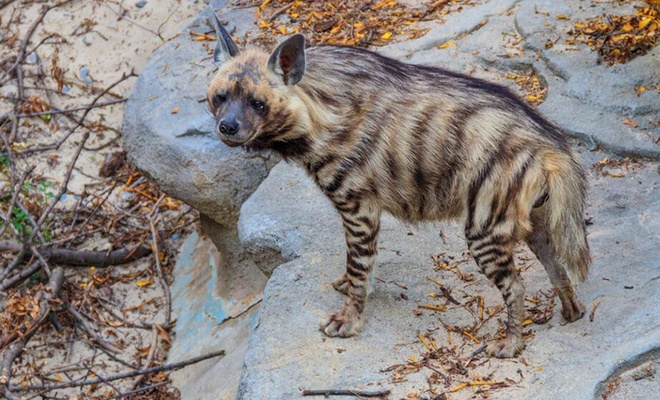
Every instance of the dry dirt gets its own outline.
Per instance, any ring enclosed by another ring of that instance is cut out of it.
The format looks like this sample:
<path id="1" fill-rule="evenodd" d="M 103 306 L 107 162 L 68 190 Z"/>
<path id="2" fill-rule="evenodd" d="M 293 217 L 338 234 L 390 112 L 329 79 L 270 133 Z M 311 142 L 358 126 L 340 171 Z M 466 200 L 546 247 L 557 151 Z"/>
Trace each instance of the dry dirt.
<path id="1" fill-rule="evenodd" d="M 121 124 L 125 102 L 138 76 L 156 49 L 179 32 L 206 4 L 189 0 L 114 1 L 110 0 L 0 1 L 0 131 L 3 140 L 0 150 L 0 285 L 33 264 L 39 269 L 19 285 L 0 287 L 0 388 L 5 396 L 54 399 L 179 398 L 163 373 L 91 385 L 47 391 L 17 389 L 19 385 L 48 385 L 81 379 L 106 378 L 118 373 L 162 365 L 169 343 L 169 302 L 165 293 L 179 240 L 198 217 L 189 207 L 163 195 L 125 162 L 121 152 Z M 74 251 L 86 250 L 101 252 L 143 246 L 155 252 L 131 263 L 102 268 L 90 263 L 79 267 L 63 265 L 65 277 L 61 294 L 48 303 L 51 310 L 41 322 L 38 317 L 47 304 L 38 300 L 54 296 L 44 288 L 57 265 L 46 257 L 45 264 L 29 254 L 15 262 L 17 253 L 35 226 L 40 233 L 32 236 L 37 250 L 52 247 Z M 12 364 L 7 356 L 23 335 L 27 337 L 36 332 Z M 109 105 L 60 114 L 56 111 L 90 107 L 92 103 Z M 67 187 L 58 203 L 53 201 L 65 182 Z M 13 394 L 5 392 L 8 377 Z M 66 175 L 73 162 L 70 179 Z M 138 388 L 152 388 L 130 393 Z M 57 203 L 51 212 L 48 205 Z M 41 215 L 48 214 L 40 225 Z"/>

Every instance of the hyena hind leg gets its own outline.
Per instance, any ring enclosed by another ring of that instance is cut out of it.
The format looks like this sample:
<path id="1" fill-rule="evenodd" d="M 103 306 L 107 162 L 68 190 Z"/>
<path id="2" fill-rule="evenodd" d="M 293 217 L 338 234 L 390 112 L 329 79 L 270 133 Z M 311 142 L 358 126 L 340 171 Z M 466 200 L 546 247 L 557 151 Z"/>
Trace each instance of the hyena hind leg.
<path id="1" fill-rule="evenodd" d="M 487 354 L 500 358 L 508 358 L 516 356 L 524 347 L 522 336 L 522 325 L 524 313 L 524 294 L 525 290 L 514 264 L 513 258 L 514 238 L 507 235 L 489 233 L 467 234 L 469 250 L 475 261 L 482 271 L 500 290 L 507 308 L 506 338 L 491 342 L 486 349 Z"/>
<path id="2" fill-rule="evenodd" d="M 559 297 L 562 304 L 562 315 L 567 322 L 573 322 L 583 317 L 585 312 L 585 306 L 578 300 L 572 284 L 564 268 L 558 259 L 554 256 L 551 245 L 551 237 L 541 210 L 533 210 L 531 217 L 532 221 L 532 231 L 525 240 L 531 250 L 536 256 L 544 267 Z"/>
<path id="3" fill-rule="evenodd" d="M 349 278 L 347 272 L 343 272 L 339 277 L 332 281 L 332 285 L 334 289 L 343 294 L 348 295 L 350 284 Z M 367 297 L 373 292 L 374 284 L 374 271 L 370 271 L 367 283 Z"/>

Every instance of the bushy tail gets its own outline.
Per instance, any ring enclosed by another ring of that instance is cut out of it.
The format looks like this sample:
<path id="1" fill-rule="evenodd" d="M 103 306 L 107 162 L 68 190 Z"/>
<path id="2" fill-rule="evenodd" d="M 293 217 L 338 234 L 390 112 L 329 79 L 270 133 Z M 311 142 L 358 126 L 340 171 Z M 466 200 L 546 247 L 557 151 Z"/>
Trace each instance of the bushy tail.
<path id="1" fill-rule="evenodd" d="M 566 267 L 568 273 L 574 281 L 583 281 L 587 276 L 591 261 L 586 235 L 584 212 L 586 192 L 586 178 L 585 173 L 574 157 L 563 153 L 554 153 L 547 156 L 544 165 L 547 172 L 547 183 L 548 195 L 546 216 L 554 253 Z"/>

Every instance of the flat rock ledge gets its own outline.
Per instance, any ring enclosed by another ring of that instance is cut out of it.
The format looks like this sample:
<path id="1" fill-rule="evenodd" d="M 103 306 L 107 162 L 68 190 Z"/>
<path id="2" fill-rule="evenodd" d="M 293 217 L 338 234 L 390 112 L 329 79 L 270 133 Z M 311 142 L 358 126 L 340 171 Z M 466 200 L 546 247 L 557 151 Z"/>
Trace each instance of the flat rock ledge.
<path id="1" fill-rule="evenodd" d="M 469 325 L 471 320 L 463 309 L 450 307 L 446 312 L 423 311 L 421 317 L 414 314 L 420 304 L 434 303 L 427 293 L 438 291 L 436 285 L 424 278 L 430 275 L 452 289 L 459 303 L 475 295 L 484 296 L 488 308 L 502 303 L 500 295 L 478 271 L 477 267 L 465 253 L 466 248 L 460 224 L 446 223 L 410 227 L 389 218 L 384 218 L 374 293 L 370 297 L 366 313 L 366 328 L 359 336 L 346 339 L 328 338 L 318 331 L 318 324 L 325 315 L 338 309 L 344 298 L 331 287 L 330 281 L 342 272 L 344 260 L 344 247 L 340 219 L 327 201 L 300 168 L 283 163 L 275 167 L 253 196 L 244 205 L 239 224 L 240 236 L 246 246 L 262 247 L 269 252 L 279 245 L 283 254 L 298 254 L 297 258 L 276 268 L 268 282 L 255 328 L 252 332 L 236 399 L 294 399 L 300 397 L 300 389 L 348 388 L 365 390 L 390 389 L 392 399 L 407 398 L 408 393 L 427 394 L 430 369 L 407 375 L 404 383 L 394 383 L 389 367 L 404 364 L 412 357 L 420 359 L 425 350 L 416 335 L 429 332 L 439 345 L 448 346 L 446 331 L 442 323 L 459 326 Z M 487 360 L 480 355 L 476 372 L 497 381 L 512 380 L 516 385 L 490 392 L 489 398 L 557 399 L 562 398 L 600 398 L 608 383 L 645 363 L 660 362 L 660 251 L 657 247 L 660 229 L 660 199 L 657 164 L 651 164 L 619 179 L 592 173 L 588 216 L 590 220 L 589 235 L 594 261 L 591 277 L 577 288 L 588 314 L 576 323 L 563 324 L 557 305 L 549 323 L 527 327 L 526 333 L 533 333 L 521 357 L 510 360 Z M 517 265 L 529 267 L 522 273 L 528 296 L 552 289 L 543 268 L 525 248 L 517 254 Z M 447 259 L 460 260 L 462 272 L 476 275 L 474 282 L 467 284 L 448 271 L 435 272 L 431 256 L 440 253 Z M 629 379 L 629 393 L 642 393 L 641 398 L 652 398 L 651 390 L 658 390 L 658 383 L 646 385 Z M 492 320 L 479 331 L 486 337 L 494 334 L 501 322 Z M 467 358 L 479 345 L 466 343 L 462 354 Z M 595 162 L 595 157 L 583 149 L 584 161 Z M 469 398 L 469 394 L 453 393 L 451 399 Z M 460 335 L 452 334 L 454 344 L 463 343 Z"/>

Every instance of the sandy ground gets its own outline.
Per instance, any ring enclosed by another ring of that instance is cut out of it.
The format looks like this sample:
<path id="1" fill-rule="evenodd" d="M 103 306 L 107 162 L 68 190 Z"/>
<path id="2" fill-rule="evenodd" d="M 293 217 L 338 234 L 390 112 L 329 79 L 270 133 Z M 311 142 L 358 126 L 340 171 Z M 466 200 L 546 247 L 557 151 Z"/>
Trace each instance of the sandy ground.
<path id="1" fill-rule="evenodd" d="M 39 18 L 44 7 L 66 3 L 49 11 L 35 29 L 26 47 L 26 58 L 21 64 L 23 79 L 23 101 L 15 108 L 18 87 L 15 72 L 0 79 L 0 123 L 6 140 L 9 134 L 7 115 L 87 106 L 105 90 L 126 75 L 139 74 L 155 50 L 178 33 L 207 3 L 188 0 L 137 1 L 109 0 L 38 1 L 17 0 L 0 2 L 0 77 L 14 63 L 29 29 Z M 121 349 L 115 360 L 100 352 L 90 339 L 64 317 L 60 324 L 46 324 L 29 343 L 22 355 L 14 363 L 12 384 L 52 383 L 96 376 L 106 376 L 140 367 L 158 365 L 165 357 L 170 338 L 165 330 L 128 328 L 99 308 L 98 297 L 129 320 L 163 323 L 165 312 L 162 286 L 154 282 L 154 257 L 148 257 L 124 266 L 100 270 L 67 268 L 65 288 L 71 302 L 90 321 L 96 323 L 100 337 Z M 101 177 L 99 172 L 108 156 L 121 150 L 120 130 L 125 102 L 95 108 L 84 116 L 84 110 L 69 114 L 78 119 L 84 117 L 84 124 L 66 137 L 77 122 L 61 114 L 20 119 L 16 136 L 10 142 L 14 153 L 66 139 L 59 148 L 14 156 L 13 161 L 17 171 L 22 171 L 32 164 L 35 168 L 28 181 L 46 184 L 44 193 L 28 192 L 22 199 L 26 204 L 48 199 L 64 181 L 67 170 L 84 135 L 90 135 L 73 169 L 67 191 L 57 207 L 49 244 L 68 247 L 67 213 L 97 204 L 102 194 L 105 199 L 99 213 L 145 215 L 157 208 L 148 198 L 136 203 L 136 194 L 123 192 L 115 176 Z M 176 204 L 175 210 L 163 212 L 156 221 L 162 240 L 160 257 L 164 268 L 169 271 L 180 233 L 170 228 L 193 214 L 186 205 Z M 43 397 L 36 392 L 36 398 L 107 398 L 136 387 L 136 377 L 114 383 L 53 391 Z M 107 250 L 117 247 L 117 232 L 100 226 L 95 232 L 79 238 L 72 249 Z M 98 99 L 98 103 L 127 99 L 137 77 L 129 77 L 110 89 Z M 0 301 L 0 311 L 7 311 L 8 304 L 17 304 L 33 295 L 37 286 L 28 284 L 8 292 Z M 9 169 L 4 167 L 0 169 L 0 189 L 3 199 L 2 212 L 7 213 L 6 201 L 9 188 Z M 149 227 L 144 218 L 129 217 L 123 220 L 146 237 Z M 177 398 L 176 391 L 171 388 L 150 396 L 125 398 Z M 0 271 L 10 263 L 11 257 L 4 253 L 0 258 Z M 0 235 L 0 240 L 16 239 L 8 231 Z M 134 207 L 126 212 L 121 211 L 131 200 Z M 4 339 L 9 332 L 0 327 L 0 335 Z M 121 173 L 134 174 L 128 165 Z M 161 204 L 171 200 L 165 197 Z"/>
<path id="2" fill-rule="evenodd" d="M 135 1 L 94 1 L 75 1 L 49 11 L 32 36 L 28 50 L 47 39 L 32 55 L 27 57 L 24 69 L 26 96 L 36 96 L 47 101 L 54 108 L 64 109 L 89 104 L 98 93 L 120 78 L 122 74 L 139 73 L 157 48 L 175 35 L 205 6 L 204 2 L 185 0 L 148 1 L 143 8 L 138 8 Z M 70 188 L 73 193 L 80 192 L 83 186 L 97 175 L 106 154 L 121 148 L 117 139 L 122 120 L 124 103 L 93 109 L 87 117 L 88 121 L 96 121 L 111 128 L 91 135 L 87 148 L 95 148 L 111 143 L 99 151 L 83 151 L 78 174 L 74 175 Z M 17 33 L 20 41 L 40 13 L 43 1 L 15 1 L 1 11 L 0 37 L 5 39 L 0 54 L 0 58 L 8 58 L 15 51 L 6 47 L 8 39 Z M 63 119 L 49 124 L 42 120 L 32 120 L 23 122 L 30 126 L 29 134 L 19 138 L 14 148 L 49 144 L 72 123 Z M 56 167 L 34 160 L 29 161 L 38 163 L 36 173 L 58 181 L 66 169 L 66 162 L 61 162 Z M 128 97 L 136 78 L 130 78 L 112 89 L 100 102 Z M 51 158 L 67 160 L 76 140 L 67 143 L 55 154 L 48 154 Z M 54 64 L 63 71 L 64 91 L 51 91 L 59 85 L 53 77 Z M 15 82 L 8 82 L 0 87 L 0 97 L 17 93 Z M 0 104 L 0 115 L 11 110 L 12 104 L 4 99 Z M 43 83 L 29 81 L 43 72 Z M 20 18 L 21 24 L 7 24 Z M 48 89 L 44 90 L 32 89 L 36 86 Z M 90 175 L 86 180 L 80 175 Z"/>

